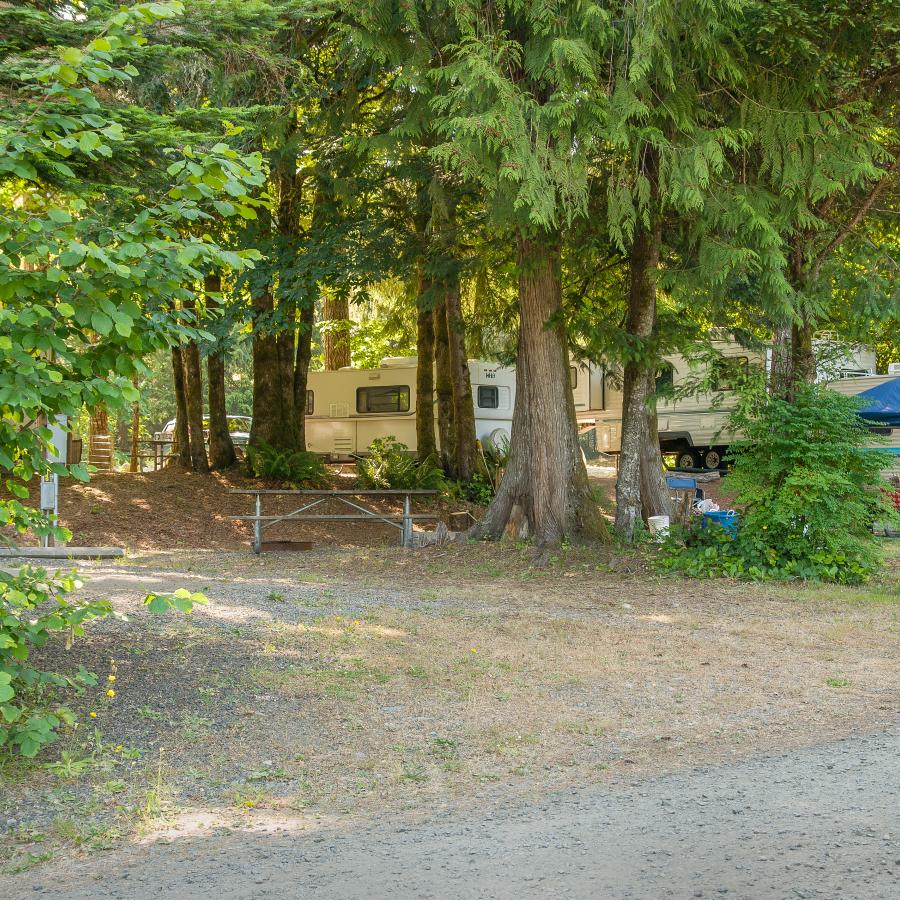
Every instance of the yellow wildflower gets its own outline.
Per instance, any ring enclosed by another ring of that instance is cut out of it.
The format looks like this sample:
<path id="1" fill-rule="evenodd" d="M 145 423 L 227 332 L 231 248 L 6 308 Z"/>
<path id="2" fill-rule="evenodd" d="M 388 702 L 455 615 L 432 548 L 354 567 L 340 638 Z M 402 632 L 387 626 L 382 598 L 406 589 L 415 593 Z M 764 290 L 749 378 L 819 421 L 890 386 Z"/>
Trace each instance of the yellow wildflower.
<path id="1" fill-rule="evenodd" d="M 116 675 L 112 674 L 110 674 L 106 677 L 109 682 L 114 682 L 116 679 Z"/>
<path id="2" fill-rule="evenodd" d="M 116 694 L 115 690 L 111 689 L 108 689 L 106 693 L 108 697 L 113 698 Z"/>
<path id="3" fill-rule="evenodd" d="M 93 711 L 92 710 L 89 714 L 89 715 L 91 718 L 95 718 L 97 717 L 97 713 Z"/>

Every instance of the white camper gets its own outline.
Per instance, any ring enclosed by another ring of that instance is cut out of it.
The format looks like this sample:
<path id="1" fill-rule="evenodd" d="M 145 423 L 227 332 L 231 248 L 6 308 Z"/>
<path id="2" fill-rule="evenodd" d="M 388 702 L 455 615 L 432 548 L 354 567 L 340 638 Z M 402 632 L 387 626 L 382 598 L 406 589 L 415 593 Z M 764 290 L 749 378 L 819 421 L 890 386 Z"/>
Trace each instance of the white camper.
<path id="1" fill-rule="evenodd" d="M 307 450 L 337 459 L 364 454 L 375 439 L 391 435 L 414 452 L 417 446 L 416 425 L 416 385 L 417 357 L 388 357 L 375 369 L 344 368 L 336 371 L 314 371 L 309 373 L 307 397 L 306 433 Z M 468 364 L 475 411 L 476 437 L 487 447 L 510 437 L 515 391 L 515 369 L 480 360 L 470 360 Z"/>
<path id="2" fill-rule="evenodd" d="M 698 394 L 679 400 L 660 399 L 657 405 L 659 439 L 663 453 L 674 454 L 678 468 L 702 467 L 714 470 L 719 467 L 729 443 L 737 437 L 726 429 L 727 420 L 733 408 L 733 394 L 729 387 L 729 374 L 735 367 L 770 364 L 770 350 L 765 353 L 750 351 L 732 340 L 712 341 L 712 347 L 720 356 L 721 376 L 714 392 Z M 864 347 L 850 347 L 843 351 L 837 342 L 826 338 L 819 346 L 827 349 L 833 364 L 820 371 L 820 378 L 829 388 L 848 396 L 856 396 L 895 379 L 897 375 L 879 376 L 874 374 L 874 352 Z M 586 428 L 593 422 L 596 427 L 596 450 L 616 454 L 621 448 L 622 395 L 614 380 L 607 378 L 600 409 L 586 409 L 578 413 L 579 420 Z M 665 381 L 677 388 L 701 374 L 704 362 L 677 355 L 666 357 L 668 365 L 659 375 L 658 385 Z M 873 429 L 872 448 L 886 445 L 896 453 L 900 437 L 900 427 L 884 425 Z"/>
<path id="3" fill-rule="evenodd" d="M 660 399 L 657 405 L 659 440 L 664 454 L 675 454 L 678 468 L 702 467 L 716 470 L 721 464 L 724 452 L 732 436 L 723 429 L 731 409 L 729 375 L 735 368 L 764 364 L 764 355 L 750 351 L 733 341 L 721 340 L 711 344 L 720 357 L 720 376 L 713 392 L 696 394 L 678 400 Z M 623 399 L 620 378 L 610 375 L 602 368 L 595 368 L 586 376 L 591 380 L 587 393 L 591 405 L 580 408 L 576 405 L 576 414 L 581 426 L 586 430 L 593 424 L 596 432 L 596 451 L 617 454 L 621 447 L 621 426 Z M 666 385 L 678 388 L 698 378 L 705 363 L 680 355 L 666 356 L 666 364 L 657 378 L 658 388 Z"/>

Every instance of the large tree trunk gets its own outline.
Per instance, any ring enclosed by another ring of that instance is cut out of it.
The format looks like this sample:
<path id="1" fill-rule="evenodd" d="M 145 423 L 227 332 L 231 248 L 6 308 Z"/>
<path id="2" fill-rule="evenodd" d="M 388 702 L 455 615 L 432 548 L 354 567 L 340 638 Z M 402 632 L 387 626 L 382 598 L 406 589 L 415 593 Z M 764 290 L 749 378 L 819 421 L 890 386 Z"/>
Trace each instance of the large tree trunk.
<path id="1" fill-rule="evenodd" d="M 302 450 L 306 450 L 305 418 L 308 412 L 307 405 L 307 399 L 309 368 L 312 356 L 312 339 L 315 320 L 315 305 L 310 301 L 300 306 L 294 370 L 294 399 L 298 446 Z"/>
<path id="2" fill-rule="evenodd" d="M 792 327 L 792 385 L 811 384 L 815 382 L 817 373 L 816 359 L 812 341 L 813 335 L 813 326 L 805 316 L 799 322 Z"/>
<path id="3" fill-rule="evenodd" d="M 277 237 L 274 259 L 279 266 L 278 277 L 279 296 L 277 306 L 271 283 L 266 289 L 257 291 L 252 298 L 254 331 L 253 348 L 254 374 L 253 420 L 249 442 L 254 448 L 264 444 L 281 449 L 303 450 L 300 431 L 302 412 L 297 410 L 296 357 L 297 306 L 295 299 L 298 287 L 289 262 L 295 252 L 299 230 L 303 180 L 297 171 L 296 144 L 290 139 L 296 130 L 296 111 L 290 108 L 284 111 L 287 127 L 281 151 L 276 157 L 273 174 L 278 194 L 278 203 L 275 222 Z"/>
<path id="4" fill-rule="evenodd" d="M 234 465 L 236 461 L 235 449 L 228 425 L 225 386 L 225 368 L 224 359 L 221 353 L 210 353 L 207 359 L 208 392 L 209 404 L 209 456 L 210 468 L 214 470 L 224 470 Z"/>
<path id="5" fill-rule="evenodd" d="M 337 296 L 330 289 L 326 294 L 324 303 L 323 318 L 329 324 L 323 335 L 324 365 L 326 370 L 332 371 L 351 365 L 350 336 L 349 299 L 345 296 Z"/>
<path id="6" fill-rule="evenodd" d="M 445 471 L 452 477 L 456 477 L 456 427 L 453 388 L 445 298 L 441 296 L 433 311 L 434 335 L 435 385 L 437 401 L 439 445 L 440 458 Z"/>
<path id="7" fill-rule="evenodd" d="M 437 458 L 437 450 L 435 434 L 434 379 L 434 318 L 431 306 L 433 302 L 431 281 L 420 274 L 418 281 L 417 312 L 417 378 L 416 423 L 418 460 L 422 461 Z"/>
<path id="8" fill-rule="evenodd" d="M 210 468 L 214 470 L 224 470 L 234 465 L 236 461 L 236 454 L 228 424 L 226 400 L 225 371 L 225 360 L 219 346 L 207 356 L 207 370 L 209 417 L 209 458 Z M 215 296 L 221 293 L 221 278 L 217 273 L 205 276 L 204 287 L 208 305 L 218 302 Z"/>
<path id="9" fill-rule="evenodd" d="M 616 526 L 630 540 L 638 520 L 652 515 L 671 514 L 671 504 L 667 493 L 657 432 L 655 408 L 651 408 L 655 382 L 655 369 L 644 361 L 631 360 L 625 366 L 620 464 L 616 490 L 617 507 Z M 656 297 L 655 274 L 659 262 L 661 242 L 661 223 L 657 217 L 648 228 L 641 226 L 636 231 L 630 257 L 630 280 L 629 303 L 626 327 L 628 334 L 643 343 L 651 339 L 656 319 Z"/>
<path id="10" fill-rule="evenodd" d="M 136 473 L 140 471 L 140 456 L 139 451 L 140 429 L 140 401 L 137 400 L 132 403 L 132 409 L 130 433 L 130 459 L 129 472 Z M 137 391 L 138 387 L 138 377 L 135 373 L 132 378 L 132 385 Z"/>
<path id="11" fill-rule="evenodd" d="M 474 475 L 476 456 L 476 441 L 474 407 L 471 383 L 465 344 L 465 329 L 461 308 L 460 288 L 458 276 L 455 272 L 448 280 L 445 295 L 445 301 L 455 421 L 456 425 L 455 468 L 457 478 L 467 481 Z"/>
<path id="12" fill-rule="evenodd" d="M 182 347 L 182 356 L 184 367 L 184 387 L 186 399 L 191 468 L 195 473 L 206 473 L 210 470 L 207 458 L 203 419 L 203 397 L 202 374 L 199 349 L 195 341 L 191 341 Z"/>
<path id="13" fill-rule="evenodd" d="M 300 449 L 295 401 L 295 352 L 293 331 L 285 332 L 282 325 L 272 326 L 271 321 L 274 303 L 271 292 L 265 289 L 253 297 L 254 323 L 253 348 L 253 418 L 249 442 L 254 448 L 264 444 L 282 449 Z"/>
<path id="14" fill-rule="evenodd" d="M 774 333 L 771 356 L 771 366 L 769 374 L 769 392 L 772 397 L 783 397 L 789 395 L 792 378 L 792 329 L 789 323 L 777 328 Z"/>
<path id="15" fill-rule="evenodd" d="M 188 425 L 188 416 L 184 374 L 184 366 L 181 347 L 174 346 L 171 351 L 176 411 L 172 450 L 170 458 L 178 469 L 185 472 L 191 471 L 190 445 Z"/>
<path id="16" fill-rule="evenodd" d="M 605 525 L 592 496 L 578 439 L 573 395 L 571 391 L 567 340 L 562 322 L 553 322 L 561 307 L 561 286 L 558 241 L 549 235 L 533 237 L 518 236 L 519 289 L 519 324 L 516 394 L 509 462 L 499 489 L 481 524 L 472 529 L 471 536 L 493 538 L 532 535 L 540 548 L 558 544 L 565 536 L 583 534 L 598 536 L 605 532 Z"/>
<path id="17" fill-rule="evenodd" d="M 102 404 L 92 409 L 89 424 L 88 451 L 88 462 L 100 471 L 109 471 L 113 470 L 114 448 L 114 442 L 113 437 L 110 433 L 108 411 L 106 406 Z"/>

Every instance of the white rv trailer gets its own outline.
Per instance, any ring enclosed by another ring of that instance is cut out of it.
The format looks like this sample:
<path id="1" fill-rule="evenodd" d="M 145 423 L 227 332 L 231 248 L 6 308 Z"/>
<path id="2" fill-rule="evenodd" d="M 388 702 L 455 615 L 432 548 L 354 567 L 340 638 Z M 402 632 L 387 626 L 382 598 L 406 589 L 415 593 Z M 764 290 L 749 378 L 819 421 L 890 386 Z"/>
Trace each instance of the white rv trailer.
<path id="1" fill-rule="evenodd" d="M 750 351 L 733 341 L 719 340 L 711 343 L 722 359 L 722 378 L 714 393 L 701 393 L 677 400 L 659 399 L 657 406 L 659 440 L 663 453 L 674 454 L 679 468 L 704 467 L 710 469 L 718 469 L 729 443 L 737 437 L 725 428 L 733 406 L 727 375 L 730 366 L 768 365 L 770 353 Z M 874 353 L 866 347 L 853 347 L 844 352 L 835 352 L 834 342 L 828 341 L 833 364 L 819 377 L 829 388 L 848 396 L 855 396 L 895 379 L 897 375 L 879 376 L 874 373 Z M 578 408 L 577 416 L 582 427 L 596 426 L 596 450 L 614 454 L 621 450 L 622 393 L 615 383 L 606 378 L 603 391 L 591 393 L 593 406 Z M 702 365 L 683 356 L 673 355 L 665 358 L 670 366 L 659 376 L 678 388 L 690 379 L 696 379 Z M 873 427 L 872 448 L 885 446 L 896 454 L 900 453 L 900 427 L 889 425 Z M 589 377 L 596 380 L 599 376 L 591 372 Z"/>
<path id="2" fill-rule="evenodd" d="M 664 453 L 675 454 L 678 467 L 685 468 L 701 466 L 711 469 L 719 468 L 726 447 L 734 436 L 723 430 L 731 408 L 727 374 L 730 367 L 764 364 L 763 354 L 749 351 L 734 341 L 712 341 L 712 346 L 722 359 L 722 377 L 715 392 L 697 394 L 677 400 L 661 398 L 657 404 L 658 426 L 660 444 Z M 581 426 L 586 429 L 594 424 L 596 432 L 596 450 L 613 454 L 620 452 L 623 397 L 619 380 L 608 375 L 601 369 L 593 369 L 587 376 L 591 381 L 588 397 L 591 405 L 580 408 L 576 402 L 576 415 Z M 681 355 L 665 357 L 667 364 L 657 380 L 658 386 L 666 383 L 677 388 L 698 377 L 702 364 Z"/>
<path id="3" fill-rule="evenodd" d="M 417 357 L 387 357 L 378 369 L 357 369 L 349 367 L 333 371 L 314 371 L 309 373 L 307 397 L 306 433 L 307 450 L 335 459 L 346 458 L 365 453 L 376 438 L 392 436 L 413 451 L 417 448 L 416 421 L 417 394 L 416 389 Z M 515 371 L 511 368 L 480 360 L 470 360 L 468 364 L 475 410 L 476 437 L 487 447 L 510 437 L 515 391 Z"/>

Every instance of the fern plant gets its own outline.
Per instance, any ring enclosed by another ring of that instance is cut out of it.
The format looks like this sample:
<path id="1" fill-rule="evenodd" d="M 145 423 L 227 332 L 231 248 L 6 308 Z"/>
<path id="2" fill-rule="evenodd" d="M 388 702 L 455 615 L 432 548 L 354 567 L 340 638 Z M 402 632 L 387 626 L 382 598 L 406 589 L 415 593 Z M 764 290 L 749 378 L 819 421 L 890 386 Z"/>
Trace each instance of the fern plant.
<path id="1" fill-rule="evenodd" d="M 443 472 L 433 460 L 418 462 L 405 444 L 398 441 L 392 436 L 375 439 L 368 449 L 368 455 L 358 460 L 357 469 L 360 482 L 368 489 L 411 489 L 444 490 L 446 483 Z"/>
<path id="2" fill-rule="evenodd" d="M 293 488 L 317 488 L 326 487 L 328 483 L 326 466 L 322 458 L 311 452 L 276 448 L 262 443 L 260 447 L 247 447 L 247 466 L 253 477 L 288 485 Z"/>

